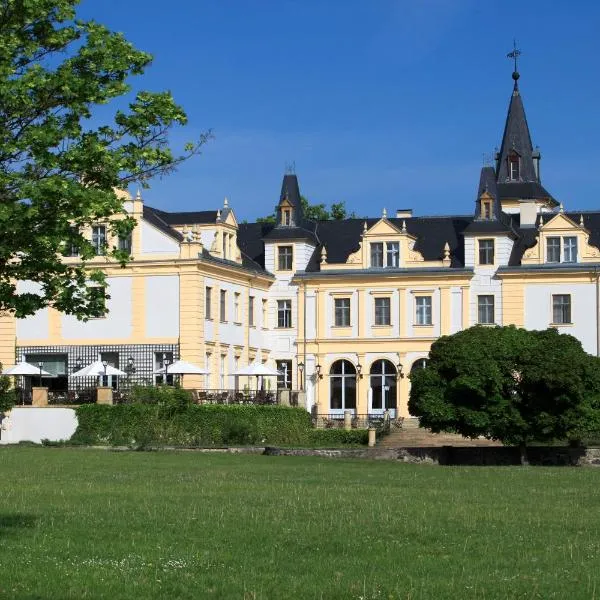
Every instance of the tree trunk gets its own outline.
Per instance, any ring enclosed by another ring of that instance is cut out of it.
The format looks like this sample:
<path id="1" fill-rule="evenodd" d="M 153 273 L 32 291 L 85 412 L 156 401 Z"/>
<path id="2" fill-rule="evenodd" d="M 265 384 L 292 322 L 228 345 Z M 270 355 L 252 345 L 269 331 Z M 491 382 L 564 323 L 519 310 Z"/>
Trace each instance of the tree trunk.
<path id="1" fill-rule="evenodd" d="M 527 448 L 526 443 L 527 442 L 523 441 L 519 444 L 520 456 L 520 462 L 522 466 L 528 466 L 529 462 L 527 454 Z"/>

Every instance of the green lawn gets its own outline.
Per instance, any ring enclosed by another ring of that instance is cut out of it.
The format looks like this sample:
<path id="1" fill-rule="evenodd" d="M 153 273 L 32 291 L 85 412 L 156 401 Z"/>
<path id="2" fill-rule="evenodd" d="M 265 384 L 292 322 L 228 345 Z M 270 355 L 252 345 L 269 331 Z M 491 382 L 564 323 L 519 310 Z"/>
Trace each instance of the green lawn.
<path id="1" fill-rule="evenodd" d="M 78 449 L 4 448 L 0 450 L 0 598 L 31 599 L 211 599 L 385 599 L 600 598 L 600 470 L 589 468 L 458 468 L 404 465 L 388 462 L 206 454 L 114 452 Z"/>

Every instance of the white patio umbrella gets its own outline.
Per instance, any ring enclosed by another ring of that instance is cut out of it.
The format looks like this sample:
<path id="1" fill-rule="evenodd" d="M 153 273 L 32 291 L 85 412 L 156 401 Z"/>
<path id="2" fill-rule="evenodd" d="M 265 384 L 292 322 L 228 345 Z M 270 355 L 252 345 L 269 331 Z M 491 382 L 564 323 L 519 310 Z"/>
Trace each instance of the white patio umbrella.
<path id="1" fill-rule="evenodd" d="M 155 371 L 158 374 L 166 374 L 171 375 L 176 374 L 180 375 L 189 374 L 208 375 L 210 371 L 206 369 L 187 362 L 182 360 L 178 360 L 170 364 L 169 364 Z"/>
<path id="2" fill-rule="evenodd" d="M 250 365 L 248 365 L 239 369 L 230 375 L 237 376 L 277 376 L 281 374 L 281 372 L 261 364 L 255 362 Z"/>
<path id="3" fill-rule="evenodd" d="M 271 368 L 267 367 L 266 365 L 254 362 L 254 363 L 241 368 L 231 374 L 231 376 L 256 376 L 257 390 L 259 377 L 266 377 L 270 376 L 275 377 L 281 374 L 281 372 Z"/>
<path id="4" fill-rule="evenodd" d="M 127 376 L 127 373 L 110 365 L 104 365 L 102 361 L 99 360 L 71 374 L 71 377 L 87 377 L 110 376 Z"/>
<path id="5" fill-rule="evenodd" d="M 25 376 L 29 375 L 36 376 L 40 376 L 52 377 L 52 374 L 46 371 L 39 368 L 39 367 L 26 362 L 23 360 L 14 366 L 7 369 L 2 372 L 3 375 Z"/>
<path id="6" fill-rule="evenodd" d="M 210 371 L 182 360 L 178 360 L 170 364 L 165 364 L 165 366 L 155 371 L 156 374 L 173 375 L 180 375 L 182 382 L 184 374 L 189 374 L 206 375 L 210 374 Z"/>

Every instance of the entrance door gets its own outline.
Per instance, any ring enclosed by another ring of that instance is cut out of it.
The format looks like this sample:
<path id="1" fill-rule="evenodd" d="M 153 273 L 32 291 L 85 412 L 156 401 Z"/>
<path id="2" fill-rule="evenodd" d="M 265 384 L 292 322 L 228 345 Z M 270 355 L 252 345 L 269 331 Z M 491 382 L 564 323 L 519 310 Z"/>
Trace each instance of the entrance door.
<path id="1" fill-rule="evenodd" d="M 383 414 L 385 410 L 389 411 L 391 417 L 396 417 L 397 393 L 397 372 L 395 367 L 391 361 L 385 360 L 379 360 L 372 363 L 370 374 L 370 385 L 371 391 L 370 396 L 370 408 L 369 412 L 375 414 Z"/>

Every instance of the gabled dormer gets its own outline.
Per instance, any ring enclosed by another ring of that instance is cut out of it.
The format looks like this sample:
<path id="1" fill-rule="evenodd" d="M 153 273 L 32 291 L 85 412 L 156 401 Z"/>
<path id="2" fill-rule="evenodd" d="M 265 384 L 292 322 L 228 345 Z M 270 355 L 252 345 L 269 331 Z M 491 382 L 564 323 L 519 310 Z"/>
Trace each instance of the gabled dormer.
<path id="1" fill-rule="evenodd" d="M 283 179 L 279 202 L 277 206 L 277 227 L 301 227 L 303 222 L 303 212 L 297 176 L 294 174 L 286 174 Z"/>
<path id="2" fill-rule="evenodd" d="M 584 215 L 580 214 L 578 220 L 575 214 L 568 215 L 563 211 L 561 206 L 559 212 L 552 215 L 540 215 L 537 239 L 535 245 L 526 250 L 521 260 L 521 265 L 537 265 L 541 264 L 552 265 L 594 262 L 598 262 L 600 255 L 600 251 L 597 247 L 590 244 L 590 232 L 586 227 Z"/>

